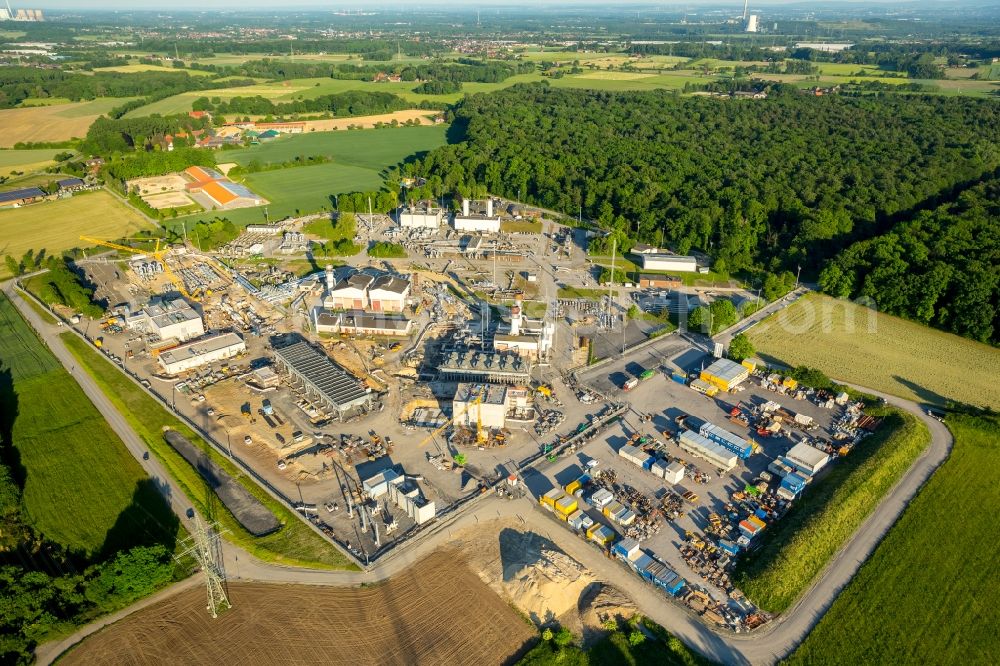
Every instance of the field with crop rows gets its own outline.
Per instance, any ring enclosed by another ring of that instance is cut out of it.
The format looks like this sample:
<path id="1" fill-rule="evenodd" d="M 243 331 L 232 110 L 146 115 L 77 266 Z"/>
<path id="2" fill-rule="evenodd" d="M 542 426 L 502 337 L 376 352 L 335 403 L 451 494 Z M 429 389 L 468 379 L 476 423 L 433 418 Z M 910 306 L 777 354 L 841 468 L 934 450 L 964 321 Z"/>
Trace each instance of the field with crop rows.
<path id="1" fill-rule="evenodd" d="M 123 374 L 98 352 L 71 333 L 63 333 L 62 338 L 79 363 L 82 370 L 88 372 L 181 487 L 202 514 L 218 521 L 227 532 L 225 537 L 266 562 L 334 569 L 350 569 L 354 566 L 333 546 L 325 541 L 291 513 L 289 509 L 275 500 L 238 470 L 229 460 L 219 455 L 205 442 Z M 279 531 L 260 538 L 251 537 L 206 487 L 200 474 L 166 443 L 161 434 L 165 426 L 176 430 L 208 454 L 212 460 L 237 479 L 276 515 L 283 525 Z"/>
<path id="2" fill-rule="evenodd" d="M 1000 562 L 996 550 L 996 516 L 1000 514 L 1000 465 L 1000 421 L 953 414 L 946 423 L 956 439 L 952 454 L 911 503 L 901 518 L 788 662 L 793 665 L 902 663 L 993 664 L 1000 649 L 1000 636 L 995 627 L 996 600 L 1000 594 Z"/>
<path id="3" fill-rule="evenodd" d="M 40 107 L 17 108 L 0 110 L 0 127 L 4 130 L 0 136 L 0 148 L 10 147 L 19 142 L 57 142 L 85 136 L 88 128 L 96 118 L 113 108 L 121 105 L 132 98 L 101 98 L 88 102 L 79 102 Z"/>
<path id="4" fill-rule="evenodd" d="M 747 334 L 764 359 L 792 366 L 803 365 L 819 368 L 831 377 L 889 393 L 911 400 L 942 405 L 949 399 L 971 404 L 1000 408 L 1000 394 L 996 390 L 996 377 L 1000 375 L 1000 350 L 992 347 L 895 317 L 879 313 L 851 302 L 811 294 L 752 328 Z"/>
<path id="5" fill-rule="evenodd" d="M 454 666 L 504 663 L 537 635 L 535 630 L 473 573 L 453 551 L 437 552 L 386 583 L 363 587 L 331 587 L 232 582 L 228 585 L 233 607 L 210 622 L 206 616 L 204 591 L 196 587 L 139 611 L 84 641 L 60 661 L 68 666 L 87 664 L 239 663 L 276 665 L 323 664 L 441 664 Z"/>
<path id="6" fill-rule="evenodd" d="M 107 549 L 112 550 L 128 537 L 123 531 L 143 532 L 145 523 L 168 510 L 159 495 L 145 487 L 146 474 L 80 388 L 29 327 L 6 296 L 0 295 L 0 374 L 9 373 L 9 381 L 0 382 L 0 408 L 12 417 L 12 439 L 25 475 L 23 498 L 27 522 L 44 537 L 82 554 L 93 555 Z M 142 513 L 142 519 L 136 522 L 136 513 Z"/>
<path id="7" fill-rule="evenodd" d="M 845 544 L 930 442 L 930 434 L 924 425 L 908 413 L 890 410 L 876 434 L 864 439 L 846 458 L 836 461 L 823 477 L 811 484 L 787 515 L 764 532 L 761 547 L 739 562 L 734 581 L 743 592 L 760 607 L 775 613 L 786 611 L 808 587 L 840 548 Z"/>
<path id="8" fill-rule="evenodd" d="M 7 254 L 20 258 L 29 248 L 37 251 L 44 248 L 50 255 L 85 244 L 78 239 L 81 234 L 111 239 L 133 234 L 138 231 L 153 228 L 145 219 L 110 193 L 103 190 L 78 194 L 70 198 L 34 204 L 21 208 L 0 211 L 0 226 L 4 231 L 0 244 L 0 255 Z M 0 264 L 0 278 L 6 275 L 6 267 Z"/>
<path id="9" fill-rule="evenodd" d="M 57 149 L 34 149 L 30 150 L 0 150 L 0 177 L 8 176 L 14 171 L 27 173 L 43 169 L 54 164 L 53 157 L 57 154 L 65 151 Z M 4 185 L 3 189 L 8 189 L 8 185 Z"/>

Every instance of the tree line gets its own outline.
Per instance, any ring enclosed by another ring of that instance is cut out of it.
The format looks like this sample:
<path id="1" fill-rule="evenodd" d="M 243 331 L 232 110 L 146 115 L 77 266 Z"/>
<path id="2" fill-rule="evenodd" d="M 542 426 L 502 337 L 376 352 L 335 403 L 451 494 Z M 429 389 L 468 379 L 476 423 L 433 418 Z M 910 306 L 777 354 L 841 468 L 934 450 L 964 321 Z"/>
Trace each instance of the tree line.
<path id="1" fill-rule="evenodd" d="M 246 97 L 235 97 L 227 101 L 214 102 L 206 97 L 199 98 L 193 102 L 193 110 L 203 110 L 221 114 L 286 115 L 309 113 L 330 113 L 336 116 L 356 116 L 382 114 L 413 107 L 399 96 L 390 93 L 377 92 L 348 91 L 341 93 L 325 95 L 310 99 L 301 99 L 289 102 L 276 102 L 260 96 Z"/>
<path id="2" fill-rule="evenodd" d="M 851 245 L 830 262 L 820 275 L 819 284 L 829 294 L 843 298 L 869 298 L 876 302 L 879 310 L 904 317 L 986 343 L 1000 344 L 1000 176 L 1000 172 L 980 183 L 961 189 L 953 199 L 898 223 L 885 233 Z"/>

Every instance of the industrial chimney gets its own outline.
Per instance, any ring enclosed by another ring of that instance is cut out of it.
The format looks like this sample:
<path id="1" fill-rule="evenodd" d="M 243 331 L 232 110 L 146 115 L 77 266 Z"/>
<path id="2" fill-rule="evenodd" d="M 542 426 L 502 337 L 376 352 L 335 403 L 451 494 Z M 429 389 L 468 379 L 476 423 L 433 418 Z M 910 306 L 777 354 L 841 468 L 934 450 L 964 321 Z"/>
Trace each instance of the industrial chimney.
<path id="1" fill-rule="evenodd" d="M 488 196 L 487 201 L 487 211 L 486 215 L 491 218 L 493 215 L 493 198 Z"/>
<path id="2" fill-rule="evenodd" d="M 326 286 L 327 294 L 331 294 L 334 289 L 334 273 L 332 265 L 327 265 L 325 271 L 326 269 Z"/>
<path id="3" fill-rule="evenodd" d="M 470 214 L 470 200 L 463 197 L 462 206 L 463 217 L 468 217 Z"/>

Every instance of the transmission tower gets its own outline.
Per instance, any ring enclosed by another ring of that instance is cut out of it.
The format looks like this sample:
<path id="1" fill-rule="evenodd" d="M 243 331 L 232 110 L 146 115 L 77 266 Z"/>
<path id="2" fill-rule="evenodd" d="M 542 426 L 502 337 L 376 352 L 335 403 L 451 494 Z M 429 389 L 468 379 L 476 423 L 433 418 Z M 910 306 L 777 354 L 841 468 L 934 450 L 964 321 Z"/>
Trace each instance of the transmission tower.
<path id="1" fill-rule="evenodd" d="M 231 608 L 226 588 L 226 580 L 221 549 L 220 534 L 218 530 L 218 523 L 204 524 L 197 513 L 194 519 L 194 530 L 191 536 L 180 544 L 185 549 L 174 558 L 179 561 L 187 555 L 192 555 L 198 562 L 205 576 L 208 603 L 207 608 L 213 619 L 218 617 L 218 609 L 223 608 L 227 609 Z"/>

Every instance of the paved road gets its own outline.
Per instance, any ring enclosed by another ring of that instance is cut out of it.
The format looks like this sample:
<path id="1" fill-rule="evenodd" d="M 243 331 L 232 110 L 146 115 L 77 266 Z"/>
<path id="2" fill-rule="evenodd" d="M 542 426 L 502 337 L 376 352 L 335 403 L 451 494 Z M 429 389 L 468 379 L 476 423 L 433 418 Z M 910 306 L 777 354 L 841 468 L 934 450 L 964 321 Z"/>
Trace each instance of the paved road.
<path id="1" fill-rule="evenodd" d="M 932 443 L 794 607 L 777 620 L 751 636 L 713 631 L 683 607 L 673 603 L 623 567 L 608 561 L 604 555 L 545 514 L 528 499 L 517 500 L 487 499 L 477 505 L 475 512 L 465 512 L 434 524 L 419 540 L 385 558 L 370 571 L 358 572 L 307 570 L 264 563 L 229 543 L 224 544 L 225 565 L 231 578 L 271 582 L 347 585 L 380 580 L 400 572 L 449 540 L 456 531 L 496 518 L 513 518 L 523 520 L 524 528 L 544 535 L 600 578 L 618 587 L 635 600 L 640 610 L 704 655 L 724 664 L 772 664 L 790 652 L 800 643 L 887 532 L 915 494 L 948 455 L 953 441 L 948 430 L 939 422 L 927 416 L 916 403 L 864 389 L 917 416 L 929 427 Z M 142 461 L 146 446 L 86 373 L 75 367 L 76 362 L 57 335 L 64 329 L 45 324 L 17 295 L 9 282 L 3 289 L 31 322 L 143 467 L 164 488 L 169 504 L 185 524 L 190 524 L 185 514 L 192 505 L 154 457 Z M 39 664 L 47 664 L 80 640 L 112 621 L 150 603 L 147 599 L 109 618 L 87 626 L 63 641 L 42 646 L 37 650 Z"/>

